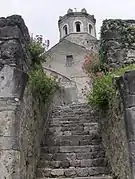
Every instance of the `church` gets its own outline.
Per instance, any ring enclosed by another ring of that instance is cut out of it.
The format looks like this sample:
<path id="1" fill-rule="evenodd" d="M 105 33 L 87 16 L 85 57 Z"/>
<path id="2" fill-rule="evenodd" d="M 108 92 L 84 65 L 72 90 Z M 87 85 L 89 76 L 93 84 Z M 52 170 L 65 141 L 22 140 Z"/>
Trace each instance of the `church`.
<path id="1" fill-rule="evenodd" d="M 97 52 L 98 50 L 98 41 L 96 37 L 96 20 L 93 15 L 88 14 L 86 10 L 86 9 L 82 8 L 81 12 L 74 11 L 70 8 L 65 15 L 59 17 L 58 23 L 60 38 L 59 42 L 46 52 L 47 59 L 44 65 L 44 69 L 48 72 L 57 76 L 57 74 L 68 79 L 75 84 L 75 86 L 74 90 L 71 90 L 71 85 L 70 88 L 70 93 L 73 93 L 68 95 L 68 97 L 71 96 L 72 100 L 73 101 L 78 100 L 76 101 L 82 102 L 84 99 L 82 92 L 83 88 L 85 88 L 87 84 L 86 82 L 89 80 L 87 75 L 86 75 L 82 69 L 82 67 L 85 57 L 90 54 L 91 51 Z"/>

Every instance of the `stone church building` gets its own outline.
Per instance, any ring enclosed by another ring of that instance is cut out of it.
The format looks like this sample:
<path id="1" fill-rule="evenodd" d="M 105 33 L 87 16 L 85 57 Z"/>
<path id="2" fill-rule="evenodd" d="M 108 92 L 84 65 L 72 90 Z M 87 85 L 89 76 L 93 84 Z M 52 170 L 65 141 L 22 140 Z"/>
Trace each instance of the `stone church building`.
<path id="1" fill-rule="evenodd" d="M 75 12 L 71 9 L 69 9 L 66 15 L 62 16 L 59 17 L 58 24 L 60 36 L 60 39 L 58 43 L 49 50 L 46 52 L 47 58 L 46 62 L 44 65 L 45 70 L 50 74 L 55 76 L 56 77 L 62 78 L 63 82 L 65 80 L 71 83 L 66 87 L 65 83 L 64 85 L 65 89 L 71 89 L 67 91 L 68 100 L 70 95 L 71 102 L 76 101 L 82 102 L 84 99 L 82 92 L 83 89 L 86 88 L 88 78 L 87 76 L 82 69 L 82 67 L 85 57 L 90 54 L 91 51 L 97 51 L 98 43 L 96 36 L 96 20 L 93 15 L 88 14 L 86 10 L 87 9 L 82 9 L 81 12 Z"/>

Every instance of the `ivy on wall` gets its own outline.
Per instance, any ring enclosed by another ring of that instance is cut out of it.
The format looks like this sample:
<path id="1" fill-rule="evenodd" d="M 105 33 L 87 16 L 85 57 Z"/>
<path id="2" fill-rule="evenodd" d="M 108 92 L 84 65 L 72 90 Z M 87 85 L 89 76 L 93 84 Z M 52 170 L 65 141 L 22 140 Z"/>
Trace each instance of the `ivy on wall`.
<path id="1" fill-rule="evenodd" d="M 105 61 L 107 64 L 107 58 L 108 44 L 108 40 L 114 40 L 120 43 L 120 47 L 121 49 L 126 48 L 135 49 L 135 21 L 131 20 L 123 20 L 119 19 L 115 20 L 110 20 L 110 19 L 108 20 L 104 20 L 101 28 L 101 32 L 100 47 L 99 52 L 101 60 L 104 64 Z"/>

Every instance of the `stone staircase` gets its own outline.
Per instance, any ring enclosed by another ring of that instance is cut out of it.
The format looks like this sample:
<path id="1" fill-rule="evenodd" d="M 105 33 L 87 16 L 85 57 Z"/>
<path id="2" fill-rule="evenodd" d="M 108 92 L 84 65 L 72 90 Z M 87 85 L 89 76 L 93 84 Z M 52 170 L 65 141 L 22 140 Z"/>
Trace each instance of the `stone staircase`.
<path id="1" fill-rule="evenodd" d="M 44 140 L 41 145 L 41 154 L 37 170 L 37 179 L 43 179 L 47 178 L 49 179 L 53 178 L 68 179 L 74 178 L 75 179 L 113 179 L 109 175 L 109 171 L 103 148 L 102 143 L 99 126 L 91 110 L 84 104 L 79 105 L 63 106 L 55 108 L 52 112 L 49 118 L 49 125 L 47 130 L 47 134 L 45 135 Z"/>

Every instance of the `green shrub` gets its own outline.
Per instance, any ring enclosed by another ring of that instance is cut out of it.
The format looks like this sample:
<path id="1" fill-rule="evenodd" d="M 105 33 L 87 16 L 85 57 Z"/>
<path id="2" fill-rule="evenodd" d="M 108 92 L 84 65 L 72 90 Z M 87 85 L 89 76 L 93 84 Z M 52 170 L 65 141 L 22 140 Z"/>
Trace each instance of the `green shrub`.
<path id="1" fill-rule="evenodd" d="M 88 97 L 88 103 L 94 107 L 98 107 L 96 108 L 103 110 L 108 109 L 110 104 L 111 104 L 112 100 L 116 95 L 116 89 L 114 84 L 113 83 L 113 78 L 116 76 L 120 76 L 124 74 L 127 71 L 135 69 L 135 65 L 129 65 L 122 68 L 118 69 L 113 72 L 109 72 L 103 75 L 99 76 L 93 78 L 93 87 L 92 91 L 89 92 Z"/>
<path id="2" fill-rule="evenodd" d="M 39 100 L 39 104 L 41 104 L 41 102 L 45 103 L 46 99 L 55 92 L 55 91 L 58 87 L 57 83 L 56 83 L 55 79 L 52 78 L 46 75 L 42 66 L 42 62 L 45 62 L 45 56 L 46 58 L 45 51 L 45 50 L 42 38 L 38 38 L 38 35 L 35 39 L 31 38 L 31 40 L 29 48 L 32 61 L 32 66 L 31 71 L 29 74 L 29 86 L 34 97 L 38 100 Z"/>
<path id="3" fill-rule="evenodd" d="M 95 78 L 93 78 L 93 88 L 91 92 L 89 93 L 88 98 L 88 103 L 93 106 L 98 107 L 100 109 L 104 109 L 108 108 L 109 104 L 110 101 L 115 94 L 115 89 L 112 83 L 112 74 L 108 73 L 107 75 L 99 76 Z"/>
<path id="4" fill-rule="evenodd" d="M 38 70 L 31 71 L 31 73 L 29 75 L 29 83 L 32 93 L 35 98 L 39 99 L 39 102 L 45 102 L 47 98 L 55 92 L 58 87 L 58 86 L 55 80 L 50 77 L 49 77 L 44 73 L 42 69 L 36 69 Z"/>
<path id="5" fill-rule="evenodd" d="M 33 66 L 38 65 L 39 65 L 43 62 L 45 62 L 46 57 L 45 53 L 45 49 L 43 45 L 42 41 L 40 41 L 36 38 L 31 38 L 30 44 L 29 45 L 29 49 L 31 57 L 32 63 Z"/>

